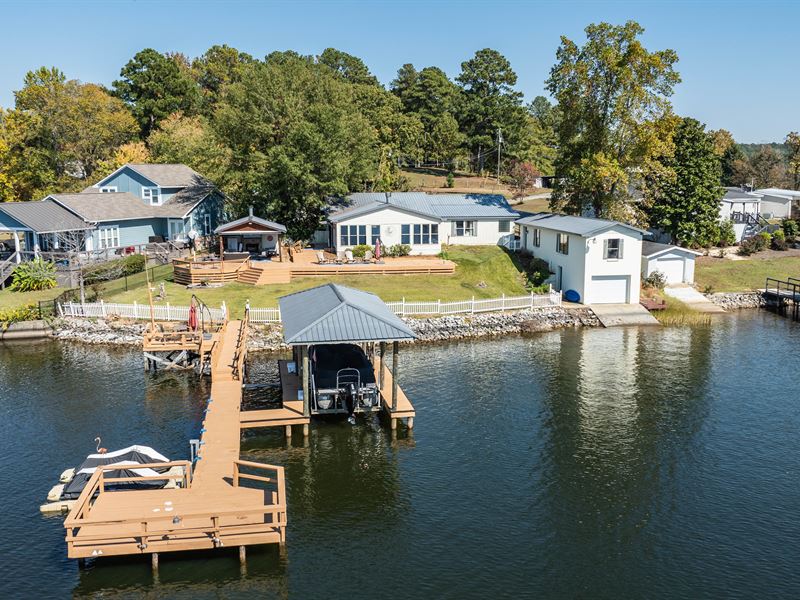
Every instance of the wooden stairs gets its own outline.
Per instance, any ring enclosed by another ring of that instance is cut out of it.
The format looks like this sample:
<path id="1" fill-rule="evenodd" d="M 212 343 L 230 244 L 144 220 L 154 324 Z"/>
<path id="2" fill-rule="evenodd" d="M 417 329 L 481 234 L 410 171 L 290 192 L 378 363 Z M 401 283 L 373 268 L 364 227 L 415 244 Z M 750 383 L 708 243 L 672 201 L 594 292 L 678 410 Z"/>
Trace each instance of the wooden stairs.
<path id="1" fill-rule="evenodd" d="M 254 285 L 262 285 L 269 284 L 288 283 L 291 281 L 292 273 L 291 268 L 279 268 L 262 269 L 251 267 L 241 270 L 238 275 L 238 282 Z"/>

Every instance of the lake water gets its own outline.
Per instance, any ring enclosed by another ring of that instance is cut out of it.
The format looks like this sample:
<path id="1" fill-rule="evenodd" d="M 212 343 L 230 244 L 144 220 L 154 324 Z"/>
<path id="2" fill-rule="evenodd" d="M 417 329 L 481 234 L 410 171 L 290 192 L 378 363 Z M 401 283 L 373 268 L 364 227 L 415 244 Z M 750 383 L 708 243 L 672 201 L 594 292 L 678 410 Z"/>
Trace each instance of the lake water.
<path id="1" fill-rule="evenodd" d="M 298 434 L 288 447 L 280 431 L 244 438 L 243 457 L 286 466 L 289 506 L 288 544 L 283 555 L 274 546 L 248 550 L 247 573 L 241 573 L 235 549 L 202 555 L 162 556 L 158 582 L 154 582 L 146 559 L 99 562 L 82 571 L 67 559 L 61 518 L 40 516 L 37 508 L 63 468 L 77 464 L 93 449 L 97 434 L 109 450 L 135 443 L 150 445 L 173 459 L 188 457 L 188 439 L 197 436 L 207 384 L 188 374 L 143 373 L 141 353 L 54 343 L 0 347 L 0 487 L 3 491 L 0 596 L 4 598 L 123 597 L 232 598 L 484 598 L 493 597 L 613 598 L 800 597 L 800 390 L 800 326 L 765 312 L 750 311 L 719 317 L 711 328 L 631 328 L 559 331 L 529 337 L 402 349 L 401 383 L 418 410 L 415 431 L 393 436 L 376 422 L 314 424 L 306 447 Z M 271 371 L 266 357 L 252 356 L 252 373 L 264 377 Z"/>

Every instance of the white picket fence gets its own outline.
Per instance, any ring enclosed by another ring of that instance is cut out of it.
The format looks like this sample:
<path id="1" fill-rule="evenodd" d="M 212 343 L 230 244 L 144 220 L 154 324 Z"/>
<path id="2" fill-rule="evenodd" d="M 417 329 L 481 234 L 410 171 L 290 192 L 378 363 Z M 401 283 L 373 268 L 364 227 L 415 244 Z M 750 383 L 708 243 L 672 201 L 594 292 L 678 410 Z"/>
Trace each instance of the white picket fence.
<path id="1" fill-rule="evenodd" d="M 62 317 L 83 317 L 98 318 L 112 316 L 116 316 L 134 319 L 151 319 L 151 309 L 149 304 L 132 304 L 106 303 L 102 301 L 95 303 L 82 303 L 70 302 L 59 304 L 59 312 Z M 159 321 L 188 321 L 189 311 L 189 306 L 173 306 L 168 303 L 164 305 L 154 305 L 152 311 L 152 317 Z M 224 319 L 227 309 L 224 303 L 220 308 L 209 308 L 212 318 L 220 321 Z"/>
<path id="2" fill-rule="evenodd" d="M 561 294 L 551 289 L 548 294 L 517 296 L 504 296 L 492 299 L 474 299 L 453 302 L 429 301 L 405 301 L 386 302 L 389 309 L 399 316 L 473 314 L 487 312 L 496 312 L 561 306 Z M 151 319 L 150 305 L 146 304 L 129 304 L 107 303 L 101 302 L 95 303 L 78 303 L 70 302 L 59 305 L 60 315 L 67 317 L 106 317 L 112 315 L 134 319 Z M 161 321 L 182 321 L 188 319 L 189 306 L 172 306 L 167 304 L 153 307 L 154 319 Z M 276 323 L 281 321 L 280 309 L 250 307 L 250 321 L 256 323 Z M 220 309 L 210 309 L 214 319 L 222 320 L 227 310 L 224 303 Z"/>

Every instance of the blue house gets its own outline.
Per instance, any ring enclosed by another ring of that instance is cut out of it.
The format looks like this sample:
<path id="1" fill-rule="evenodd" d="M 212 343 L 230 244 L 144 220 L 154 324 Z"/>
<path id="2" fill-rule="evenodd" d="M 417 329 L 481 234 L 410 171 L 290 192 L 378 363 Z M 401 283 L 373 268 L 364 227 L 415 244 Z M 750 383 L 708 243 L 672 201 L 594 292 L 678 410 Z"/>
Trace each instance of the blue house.
<path id="1" fill-rule="evenodd" d="M 158 241 L 186 242 L 188 238 L 209 236 L 223 222 L 224 196 L 211 182 L 187 166 L 180 164 L 126 164 L 100 181 L 78 193 L 52 194 L 40 202 L 19 203 L 15 206 L 0 204 L 1 221 L 14 235 L 16 249 L 32 250 L 37 246 L 42 250 L 97 250 L 138 246 Z"/>

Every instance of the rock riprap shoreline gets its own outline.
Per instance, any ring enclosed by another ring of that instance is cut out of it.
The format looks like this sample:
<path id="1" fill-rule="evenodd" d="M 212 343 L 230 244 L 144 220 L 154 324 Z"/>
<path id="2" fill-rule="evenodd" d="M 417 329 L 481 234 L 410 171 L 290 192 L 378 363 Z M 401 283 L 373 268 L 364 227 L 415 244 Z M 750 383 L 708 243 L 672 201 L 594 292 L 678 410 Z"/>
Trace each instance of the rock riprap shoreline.
<path id="1" fill-rule="evenodd" d="M 572 308 L 552 307 L 548 308 L 502 313 L 486 313 L 473 315 L 436 317 L 421 319 L 407 317 L 403 319 L 419 337 L 417 343 L 433 343 L 457 340 L 541 332 L 564 328 L 586 326 L 595 327 L 601 324 L 589 308 Z M 147 322 L 111 318 L 97 319 L 63 318 L 53 322 L 53 336 L 57 339 L 92 344 L 140 346 Z M 282 327 L 278 324 L 252 324 L 248 342 L 248 350 L 277 352 L 287 348 L 282 339 Z"/>

